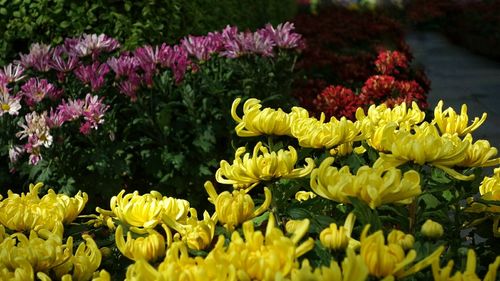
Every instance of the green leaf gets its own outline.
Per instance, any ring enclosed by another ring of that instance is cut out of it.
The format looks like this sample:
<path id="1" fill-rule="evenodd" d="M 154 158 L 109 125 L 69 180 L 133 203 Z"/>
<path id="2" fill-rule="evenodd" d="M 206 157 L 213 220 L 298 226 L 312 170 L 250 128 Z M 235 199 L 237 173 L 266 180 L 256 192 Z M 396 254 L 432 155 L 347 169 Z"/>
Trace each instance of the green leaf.
<path id="1" fill-rule="evenodd" d="M 436 197 L 429 193 L 424 193 L 426 194 L 422 194 L 419 198 L 419 200 L 423 200 L 426 206 L 426 209 L 433 208 L 435 208 L 441 203 Z"/>
<path id="2" fill-rule="evenodd" d="M 354 208 L 354 213 L 361 223 L 365 225 L 370 224 L 371 226 L 371 230 L 377 230 L 381 229 L 381 222 L 376 210 L 372 210 L 364 201 L 362 201 L 355 197 L 349 197 L 349 199 Z"/>
<path id="3" fill-rule="evenodd" d="M 60 22 L 59 26 L 64 29 L 68 28 L 70 26 L 70 22 L 66 21 L 61 21 L 63 22 Z"/>
<path id="4" fill-rule="evenodd" d="M 264 222 L 268 220 L 270 214 L 268 210 L 261 215 L 252 219 L 253 222 L 255 227 L 257 227 L 261 226 Z"/>

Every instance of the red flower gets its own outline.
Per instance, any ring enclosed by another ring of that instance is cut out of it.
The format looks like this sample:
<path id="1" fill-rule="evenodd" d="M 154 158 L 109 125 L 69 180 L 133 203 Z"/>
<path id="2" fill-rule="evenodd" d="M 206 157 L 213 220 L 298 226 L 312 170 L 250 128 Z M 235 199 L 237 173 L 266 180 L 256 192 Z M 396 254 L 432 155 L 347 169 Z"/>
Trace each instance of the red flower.
<path id="1" fill-rule="evenodd" d="M 343 116 L 349 119 L 353 120 L 355 117 L 355 113 L 357 108 L 362 105 L 361 101 L 351 89 L 345 88 L 341 86 L 329 86 L 322 91 L 316 98 L 313 102 L 318 112 L 324 112 L 327 117 L 333 116 L 339 118 Z"/>
<path id="2" fill-rule="evenodd" d="M 407 70 L 408 66 L 408 62 L 407 58 L 404 54 L 397 51 L 383 51 L 378 54 L 377 60 L 375 62 L 376 69 L 380 74 L 387 75 L 396 75 Z"/>

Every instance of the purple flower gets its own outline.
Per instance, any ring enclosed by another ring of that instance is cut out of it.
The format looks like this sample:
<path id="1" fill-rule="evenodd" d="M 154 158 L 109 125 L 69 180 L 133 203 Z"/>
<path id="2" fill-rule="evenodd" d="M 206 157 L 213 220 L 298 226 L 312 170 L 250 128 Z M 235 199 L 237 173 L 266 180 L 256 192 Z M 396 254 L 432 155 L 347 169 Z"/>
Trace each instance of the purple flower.
<path id="1" fill-rule="evenodd" d="M 189 55 L 196 57 L 199 61 L 206 61 L 210 58 L 211 54 L 218 52 L 222 49 L 223 45 L 223 40 L 221 35 L 217 33 L 210 33 L 206 36 L 194 36 L 190 35 L 186 37 L 181 40 L 181 45 L 183 49 L 187 51 Z"/>
<path id="2" fill-rule="evenodd" d="M 136 75 L 131 75 L 128 79 L 121 81 L 118 85 L 119 92 L 129 97 L 132 102 L 136 101 L 137 97 L 136 93 L 140 86 L 141 82 L 138 76 Z"/>
<path id="3" fill-rule="evenodd" d="M 68 46 L 71 53 L 79 57 L 83 57 L 91 54 L 93 59 L 96 59 L 98 55 L 102 52 L 110 52 L 120 47 L 119 43 L 116 39 L 109 37 L 104 34 L 96 35 L 98 34 L 84 34 L 76 41 L 68 41 L 67 47 Z"/>
<path id="4" fill-rule="evenodd" d="M 263 56 L 273 56 L 273 48 L 275 43 L 272 39 L 267 33 L 259 32 L 238 32 L 237 28 L 228 26 L 223 30 L 222 34 L 224 49 L 220 55 L 231 58 L 236 58 L 246 54 L 259 54 Z"/>
<path id="5" fill-rule="evenodd" d="M 25 97 L 25 100 L 28 106 L 32 106 L 37 103 L 43 100 L 46 96 L 53 99 L 57 98 L 60 92 L 56 90 L 55 86 L 50 83 L 46 79 L 30 78 L 26 83 L 21 86 L 21 90 L 19 94 Z"/>
<path id="6" fill-rule="evenodd" d="M 277 47 L 286 49 L 290 49 L 299 47 L 303 45 L 302 41 L 302 37 L 300 34 L 293 32 L 295 28 L 293 23 L 288 22 L 280 24 L 275 28 L 270 24 L 267 24 L 265 28 L 260 30 L 261 33 L 267 34 L 274 42 Z"/>
<path id="7" fill-rule="evenodd" d="M 15 64 L 11 63 L 6 66 L 3 67 L 3 70 L 0 70 L 0 80 L 6 81 L 8 83 L 17 82 L 21 80 L 26 76 L 23 75 L 24 71 L 24 68 L 19 64 Z"/>
<path id="8" fill-rule="evenodd" d="M 87 94 L 85 100 L 83 114 L 84 120 L 89 123 L 91 128 L 96 129 L 98 128 L 98 125 L 104 123 L 104 113 L 108 110 L 109 106 L 102 103 L 104 98 L 100 98 L 100 100 L 98 96 L 92 96 L 89 94 Z"/>
<path id="9" fill-rule="evenodd" d="M 68 54 L 64 46 L 59 46 L 55 47 L 50 61 L 49 62 L 50 66 L 57 71 L 67 73 L 65 72 L 70 72 L 78 66 L 79 62 L 79 60 L 77 56 L 70 54 Z"/>
<path id="10" fill-rule="evenodd" d="M 55 110 L 51 109 L 49 114 L 46 120 L 48 127 L 52 129 L 53 128 L 57 128 L 62 126 L 65 121 L 60 111 L 59 110 L 53 111 Z"/>
<path id="11" fill-rule="evenodd" d="M 109 59 L 108 59 L 107 63 L 110 68 L 115 72 L 115 79 L 119 79 L 121 77 L 129 77 L 133 75 L 136 75 L 136 70 L 137 70 L 139 66 L 139 62 L 137 58 L 132 56 L 126 55 L 121 55 L 121 56 L 117 58 L 113 57 Z"/>
<path id="12" fill-rule="evenodd" d="M 45 72 L 51 69 L 49 64 L 51 53 L 51 46 L 43 44 L 36 43 L 31 45 L 29 54 L 20 54 L 21 59 L 20 61 L 23 67 L 28 68 L 32 68 L 38 71 Z"/>
<path id="13" fill-rule="evenodd" d="M 97 60 L 90 65 L 82 65 L 74 70 L 75 75 L 85 84 L 90 84 L 92 92 L 94 92 L 98 90 L 104 85 L 105 81 L 105 76 L 109 71 L 109 66 L 105 63 L 101 64 Z"/>
<path id="14" fill-rule="evenodd" d="M 72 121 L 77 119 L 83 114 L 84 106 L 84 101 L 82 100 L 76 99 L 78 100 L 74 100 L 62 101 L 62 102 L 57 108 L 57 114 L 59 119 L 63 121 L 60 122 Z"/>
<path id="15" fill-rule="evenodd" d="M 173 72 L 176 83 L 180 83 L 180 82 L 184 77 L 185 73 L 190 62 L 188 58 L 188 54 L 185 49 L 178 45 L 173 46 L 168 46 L 163 44 L 161 48 L 160 57 L 160 63 L 162 67 L 170 68 Z"/>

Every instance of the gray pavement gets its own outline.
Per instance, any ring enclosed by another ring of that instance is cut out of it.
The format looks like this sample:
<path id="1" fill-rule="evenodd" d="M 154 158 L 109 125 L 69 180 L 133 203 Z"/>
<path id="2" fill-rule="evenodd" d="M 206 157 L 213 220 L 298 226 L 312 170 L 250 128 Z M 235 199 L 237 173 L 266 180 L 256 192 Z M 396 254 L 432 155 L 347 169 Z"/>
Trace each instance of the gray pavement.
<path id="1" fill-rule="evenodd" d="M 473 135 L 474 139 L 488 139 L 492 146 L 500 149 L 500 63 L 472 53 L 466 49 L 452 44 L 441 34 L 433 32 L 422 32 L 412 31 L 407 34 L 406 39 L 414 55 L 414 63 L 423 66 L 431 82 L 431 91 L 428 98 L 429 103 L 432 109 L 441 98 L 444 102 L 444 108 L 452 107 L 459 112 L 462 104 L 467 104 L 469 118 L 480 117 L 484 111 L 488 114 L 486 121 Z"/>

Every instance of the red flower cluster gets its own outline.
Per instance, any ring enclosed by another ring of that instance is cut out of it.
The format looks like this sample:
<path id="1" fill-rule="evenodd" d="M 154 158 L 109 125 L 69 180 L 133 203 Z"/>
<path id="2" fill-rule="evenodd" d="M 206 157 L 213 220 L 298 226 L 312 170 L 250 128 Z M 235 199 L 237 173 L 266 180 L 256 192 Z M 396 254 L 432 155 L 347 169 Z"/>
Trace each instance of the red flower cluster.
<path id="1" fill-rule="evenodd" d="M 410 72 L 408 59 L 403 53 L 396 51 L 382 51 L 375 62 L 375 66 L 378 74 L 368 77 L 360 88 L 358 96 L 350 89 L 343 86 L 329 86 L 316 96 L 312 102 L 315 115 L 319 115 L 320 112 L 324 112 L 327 117 L 334 116 L 338 118 L 344 116 L 350 119 L 354 119 L 357 107 L 367 107 L 372 104 L 378 104 L 385 103 L 390 107 L 403 103 L 411 104 L 415 100 L 421 108 L 426 108 L 428 105 L 426 101 L 426 95 L 428 84 L 424 83 L 425 89 L 418 83 L 414 80 L 406 80 Z"/>
<path id="2" fill-rule="evenodd" d="M 319 112 L 324 112 L 326 116 L 330 117 L 331 116 L 339 117 L 344 116 L 350 119 L 354 119 L 355 115 L 356 109 L 362 105 L 361 99 L 351 90 L 347 88 L 340 86 L 329 86 L 321 92 L 314 100 L 315 109 Z"/>
<path id="3" fill-rule="evenodd" d="M 402 71 L 406 71 L 408 67 L 408 60 L 404 54 L 397 51 L 383 51 L 379 53 L 379 54 L 375 62 L 376 70 L 380 73 L 384 75 L 399 75 Z"/>

